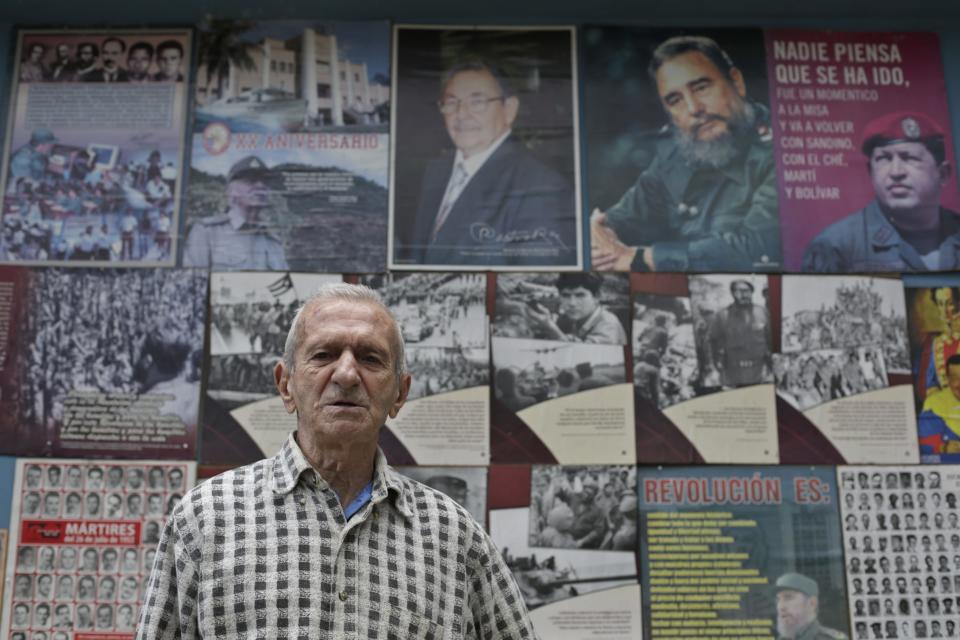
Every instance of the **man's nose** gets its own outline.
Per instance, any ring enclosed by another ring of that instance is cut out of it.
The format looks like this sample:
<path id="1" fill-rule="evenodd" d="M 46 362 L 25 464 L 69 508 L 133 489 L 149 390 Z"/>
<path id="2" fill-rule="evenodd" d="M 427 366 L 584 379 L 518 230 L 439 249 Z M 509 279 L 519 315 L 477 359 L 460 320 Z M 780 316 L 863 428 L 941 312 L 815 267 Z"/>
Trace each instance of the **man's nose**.
<path id="1" fill-rule="evenodd" d="M 891 175 L 898 176 L 903 176 L 905 173 L 906 165 L 902 159 L 898 156 L 894 156 L 891 162 L 890 169 Z"/>
<path id="2" fill-rule="evenodd" d="M 336 363 L 332 377 L 333 381 L 342 387 L 350 387 L 358 384 L 360 379 L 357 360 L 351 350 L 344 350 L 341 354 Z"/>
<path id="3" fill-rule="evenodd" d="M 695 93 L 691 91 L 686 91 L 683 96 L 684 102 L 688 112 L 692 115 L 699 115 L 703 113 L 704 109 L 703 103 Z"/>

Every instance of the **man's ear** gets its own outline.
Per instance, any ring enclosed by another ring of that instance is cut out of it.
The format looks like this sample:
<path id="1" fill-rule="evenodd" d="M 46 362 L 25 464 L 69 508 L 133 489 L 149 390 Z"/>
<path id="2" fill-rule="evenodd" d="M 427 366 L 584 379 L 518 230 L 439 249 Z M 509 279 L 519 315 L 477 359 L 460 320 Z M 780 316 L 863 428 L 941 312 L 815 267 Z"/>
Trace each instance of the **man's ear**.
<path id="1" fill-rule="evenodd" d="M 398 386 L 397 398 L 391 406 L 388 413 L 390 418 L 395 418 L 406 401 L 410 390 L 412 378 L 409 373 L 406 373 L 401 376 Z"/>
<path id="2" fill-rule="evenodd" d="M 734 67 L 729 70 L 729 76 L 734 86 L 741 98 L 746 98 L 747 93 L 746 92 L 745 81 L 743 75 L 740 70 Z"/>
<path id="3" fill-rule="evenodd" d="M 945 186 L 952 176 L 952 166 L 949 162 L 945 161 L 939 164 L 940 182 L 941 186 Z"/>
<path id="4" fill-rule="evenodd" d="M 286 368 L 283 361 L 279 360 L 275 366 L 274 371 L 275 384 L 285 407 L 288 413 L 295 413 L 297 408 L 295 402 L 292 392 L 290 377 L 290 373 Z"/>
<path id="5" fill-rule="evenodd" d="M 515 96 L 511 96 L 504 99 L 504 108 L 508 127 L 511 127 L 518 114 L 519 106 L 519 99 Z"/>

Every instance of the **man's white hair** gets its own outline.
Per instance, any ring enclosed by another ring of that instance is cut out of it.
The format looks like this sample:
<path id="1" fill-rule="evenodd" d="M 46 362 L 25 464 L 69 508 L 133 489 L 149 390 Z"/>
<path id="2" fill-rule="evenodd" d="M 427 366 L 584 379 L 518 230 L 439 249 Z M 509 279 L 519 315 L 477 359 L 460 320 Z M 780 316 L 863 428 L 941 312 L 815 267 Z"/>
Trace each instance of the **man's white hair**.
<path id="1" fill-rule="evenodd" d="M 396 349 L 394 367 L 395 374 L 398 378 L 406 372 L 405 359 L 405 346 L 402 332 L 396 318 L 384 302 L 382 296 L 376 291 L 364 285 L 345 283 L 332 283 L 321 286 L 299 307 L 289 329 L 284 346 L 283 361 L 285 368 L 292 373 L 294 366 L 294 354 L 301 338 L 300 326 L 304 310 L 311 305 L 331 301 L 347 301 L 368 303 L 378 307 L 384 311 L 391 320 L 394 331 L 394 342 Z"/>

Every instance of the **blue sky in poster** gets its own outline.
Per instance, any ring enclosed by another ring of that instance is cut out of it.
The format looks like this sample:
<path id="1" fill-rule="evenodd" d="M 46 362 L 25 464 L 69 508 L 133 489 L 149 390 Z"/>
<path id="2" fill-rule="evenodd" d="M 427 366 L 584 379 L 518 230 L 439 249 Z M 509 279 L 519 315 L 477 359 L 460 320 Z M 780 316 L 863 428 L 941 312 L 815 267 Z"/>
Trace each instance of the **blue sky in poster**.
<path id="1" fill-rule="evenodd" d="M 354 62 L 366 62 L 369 79 L 373 79 L 379 73 L 385 78 L 389 78 L 389 28 L 387 22 L 374 21 L 366 22 L 325 22 L 303 21 L 270 21 L 258 23 L 246 33 L 243 39 L 250 42 L 257 42 L 266 37 L 270 37 L 285 40 L 296 37 L 301 34 L 304 28 L 313 28 L 319 31 L 332 31 L 336 36 L 341 57 Z"/>

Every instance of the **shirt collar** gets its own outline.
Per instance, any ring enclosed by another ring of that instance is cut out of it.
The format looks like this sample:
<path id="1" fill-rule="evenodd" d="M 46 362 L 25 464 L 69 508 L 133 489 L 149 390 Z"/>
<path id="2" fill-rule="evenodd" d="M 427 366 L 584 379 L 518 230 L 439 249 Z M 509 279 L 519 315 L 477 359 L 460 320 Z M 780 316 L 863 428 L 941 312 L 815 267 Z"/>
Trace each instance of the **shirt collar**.
<path id="1" fill-rule="evenodd" d="M 271 475 L 268 484 L 273 493 L 279 495 L 290 493 L 297 485 L 302 474 L 313 471 L 312 467 L 305 457 L 295 439 L 295 432 L 290 434 L 280 451 L 272 458 Z M 383 452 L 378 448 L 376 453 L 371 501 L 376 503 L 392 496 L 396 507 L 407 518 L 413 518 L 412 499 L 401 475 L 390 467 Z"/>
<path id="2" fill-rule="evenodd" d="M 471 177 L 479 170 L 486 161 L 503 143 L 511 134 L 513 130 L 509 129 L 497 139 L 485 150 L 468 158 L 464 158 L 462 151 L 457 150 L 454 161 L 454 166 L 461 163 L 468 176 Z"/>

